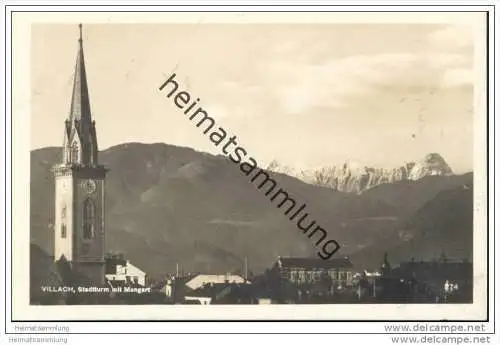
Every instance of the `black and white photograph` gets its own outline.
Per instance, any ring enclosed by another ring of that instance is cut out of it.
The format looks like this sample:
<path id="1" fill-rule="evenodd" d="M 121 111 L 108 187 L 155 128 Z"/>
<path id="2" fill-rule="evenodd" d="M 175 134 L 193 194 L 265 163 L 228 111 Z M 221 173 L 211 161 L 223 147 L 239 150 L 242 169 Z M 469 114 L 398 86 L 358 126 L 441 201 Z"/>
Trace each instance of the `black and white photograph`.
<path id="1" fill-rule="evenodd" d="M 379 319 L 466 320 L 486 317 L 488 280 L 486 49 L 487 45 L 487 14 L 479 12 L 447 13 L 204 13 L 135 13 L 138 19 L 95 13 L 39 14 L 23 25 L 17 40 L 27 54 L 12 62 L 26 75 L 11 86 L 23 95 L 13 99 L 13 136 L 25 136 L 22 146 L 13 144 L 13 152 L 21 152 L 13 169 L 13 198 L 23 197 L 22 203 L 13 204 L 13 287 L 13 308 L 18 318 L 58 320 L 108 319 L 107 312 L 125 319 L 298 319 Z"/>

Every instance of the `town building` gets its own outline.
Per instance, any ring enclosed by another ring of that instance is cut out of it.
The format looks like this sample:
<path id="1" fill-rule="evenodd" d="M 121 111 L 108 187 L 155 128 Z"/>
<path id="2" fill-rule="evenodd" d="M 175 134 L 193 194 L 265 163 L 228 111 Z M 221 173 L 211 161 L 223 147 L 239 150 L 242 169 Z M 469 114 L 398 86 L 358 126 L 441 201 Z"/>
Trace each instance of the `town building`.
<path id="1" fill-rule="evenodd" d="M 197 292 L 185 297 L 185 304 L 196 304 L 207 305 L 211 304 L 213 297 L 210 295 L 204 294 L 200 292 Z"/>
<path id="2" fill-rule="evenodd" d="M 405 279 L 414 279 L 420 283 L 425 285 L 430 292 L 437 297 L 439 302 L 472 302 L 473 282 L 473 263 L 466 260 L 459 261 L 447 259 L 443 254 L 441 258 L 429 261 L 420 261 L 412 260 L 400 263 L 399 267 L 394 269 L 394 274 Z"/>
<path id="3" fill-rule="evenodd" d="M 413 259 L 401 263 L 394 269 L 389 262 L 387 253 L 385 253 L 382 266 L 379 271 L 374 274 L 364 272 L 361 276 L 357 288 L 357 298 L 367 303 L 472 303 L 472 263 L 465 261 L 450 261 L 443 255 L 438 259 L 427 261 L 417 261 Z"/>
<path id="4" fill-rule="evenodd" d="M 223 284 L 225 283 L 238 284 L 251 283 L 239 275 L 229 274 L 218 275 L 204 274 L 198 274 L 185 283 L 190 289 L 195 290 L 200 288 L 206 285 L 215 284 Z"/>
<path id="5" fill-rule="evenodd" d="M 109 283 L 115 287 L 119 285 L 135 285 L 146 286 L 148 283 L 148 278 L 146 273 L 126 259 L 121 254 L 116 256 L 111 256 L 106 258 L 106 272 L 105 277 Z"/>
<path id="6" fill-rule="evenodd" d="M 180 276 L 174 276 L 172 275 L 157 283 L 153 287 L 155 290 L 162 294 L 167 301 L 174 303 L 178 303 L 183 301 L 185 295 L 189 292 L 193 290 L 186 286 L 186 282 L 190 280 L 193 276 L 192 275 Z"/>
<path id="7" fill-rule="evenodd" d="M 184 298 L 185 303 L 193 303 L 205 305 L 212 304 L 257 304 L 258 300 L 254 297 L 254 293 L 252 285 L 247 283 L 240 284 L 236 283 L 226 283 L 207 284 L 202 287 L 192 291 L 189 291 Z"/>
<path id="8" fill-rule="evenodd" d="M 336 259 L 325 260 L 313 258 L 307 258 L 279 257 L 271 270 L 277 272 L 282 279 L 290 282 L 296 285 L 312 284 L 319 283 L 323 280 L 327 280 L 332 282 L 334 286 L 350 286 L 353 284 L 355 271 L 351 262 L 347 257 Z"/>
<path id="9" fill-rule="evenodd" d="M 74 75 L 72 96 L 69 114 L 62 128 L 63 140 L 61 162 L 52 168 L 55 177 L 54 228 L 54 261 L 66 260 L 74 271 L 88 278 L 91 285 L 103 285 L 105 281 L 105 217 L 104 206 L 105 194 L 104 181 L 108 170 L 98 162 L 98 148 L 95 121 L 92 119 L 84 57 L 82 34 L 82 28 L 80 24 L 80 35 Z"/>

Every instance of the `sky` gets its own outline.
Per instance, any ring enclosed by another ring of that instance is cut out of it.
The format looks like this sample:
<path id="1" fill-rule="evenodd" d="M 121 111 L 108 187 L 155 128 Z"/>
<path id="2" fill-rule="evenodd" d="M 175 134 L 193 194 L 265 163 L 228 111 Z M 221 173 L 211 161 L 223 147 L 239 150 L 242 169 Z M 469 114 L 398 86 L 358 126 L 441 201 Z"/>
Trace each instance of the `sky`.
<path id="1" fill-rule="evenodd" d="M 96 122 L 100 150 L 126 142 L 165 143 L 217 154 L 222 154 L 158 88 L 174 71 L 180 88 L 201 99 L 199 104 L 229 133 L 263 166 L 273 160 L 297 169 L 305 169 L 342 164 L 347 161 L 383 168 L 393 168 L 422 158 L 430 152 L 440 153 L 456 173 L 471 171 L 473 164 L 473 40 L 470 28 L 454 25 L 402 24 L 91 24 L 83 27 L 85 58 L 93 118 Z M 78 44 L 78 26 L 62 24 L 34 24 L 31 37 L 31 149 L 62 145 L 64 121 L 69 112 L 73 74 Z"/>

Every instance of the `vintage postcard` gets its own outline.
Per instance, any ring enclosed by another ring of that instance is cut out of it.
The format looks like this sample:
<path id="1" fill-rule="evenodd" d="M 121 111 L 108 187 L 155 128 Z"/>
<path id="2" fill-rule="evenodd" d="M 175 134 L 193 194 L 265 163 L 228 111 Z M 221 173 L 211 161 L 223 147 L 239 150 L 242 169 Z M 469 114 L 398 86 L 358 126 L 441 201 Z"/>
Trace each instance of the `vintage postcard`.
<path id="1" fill-rule="evenodd" d="M 12 20 L 13 50 L 13 147 L 12 318 L 20 320 L 476 320 L 487 318 L 488 293 L 487 144 L 487 14 L 479 12 L 268 12 L 46 13 L 14 13 Z"/>

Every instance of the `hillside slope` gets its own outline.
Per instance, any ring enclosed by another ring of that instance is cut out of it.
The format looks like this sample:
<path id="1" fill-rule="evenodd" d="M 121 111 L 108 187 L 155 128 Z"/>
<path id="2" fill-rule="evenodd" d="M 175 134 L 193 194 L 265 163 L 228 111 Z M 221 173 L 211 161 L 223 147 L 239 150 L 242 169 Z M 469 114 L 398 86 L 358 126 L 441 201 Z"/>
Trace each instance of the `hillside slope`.
<path id="1" fill-rule="evenodd" d="M 241 270 L 246 256 L 253 272 L 258 272 L 268 268 L 278 255 L 285 256 L 293 255 L 302 256 L 315 255 L 317 251 L 312 241 L 302 233 L 235 166 L 223 157 L 210 155 L 186 148 L 160 144 L 147 144 L 129 143 L 110 148 L 100 153 L 100 161 L 111 169 L 106 181 L 107 250 L 124 252 L 135 264 L 154 276 L 160 276 L 175 269 L 177 261 L 184 271 L 219 272 Z M 380 248 L 379 243 L 388 243 L 388 239 L 400 241 L 397 232 L 401 219 L 405 219 L 443 190 L 457 187 L 472 179 L 472 174 L 460 176 L 428 176 L 417 181 L 402 181 L 398 183 L 382 185 L 360 195 L 336 191 L 332 189 L 310 185 L 287 175 L 273 173 L 275 180 L 299 201 L 306 203 L 311 215 L 342 247 L 338 255 L 360 252 L 366 248 Z M 48 253 L 52 253 L 53 235 L 52 231 L 54 180 L 49 168 L 60 159 L 60 148 L 45 148 L 31 152 L 31 241 Z"/>

